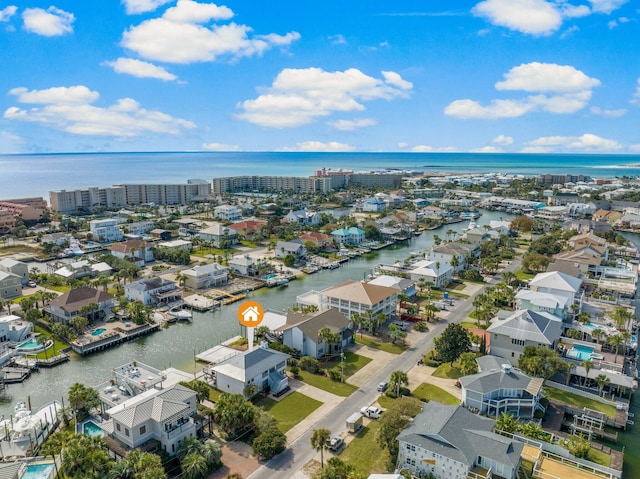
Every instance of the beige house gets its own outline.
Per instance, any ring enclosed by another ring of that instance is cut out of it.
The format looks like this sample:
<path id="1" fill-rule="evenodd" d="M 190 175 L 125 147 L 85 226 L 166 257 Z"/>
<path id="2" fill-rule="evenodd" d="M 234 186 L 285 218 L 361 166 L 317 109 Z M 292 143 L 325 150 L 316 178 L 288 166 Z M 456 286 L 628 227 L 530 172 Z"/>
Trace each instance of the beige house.
<path id="1" fill-rule="evenodd" d="M 320 299 L 319 309 L 323 311 L 333 307 L 337 309 L 349 319 L 353 313 L 365 314 L 370 311 L 373 318 L 379 313 L 383 313 L 388 317 L 397 310 L 397 297 L 399 291 L 395 288 L 371 284 L 350 280 L 326 289 L 320 292 L 319 301 Z"/>
<path id="2" fill-rule="evenodd" d="M 113 296 L 107 293 L 91 287 L 81 287 L 70 291 L 59 296 L 51 301 L 51 302 L 45 309 L 55 321 L 66 324 L 74 317 L 79 316 L 82 308 L 92 303 L 97 304 L 97 309 L 90 313 L 93 316 L 100 316 L 107 318 L 112 317 L 112 309 L 115 304 Z"/>
<path id="3" fill-rule="evenodd" d="M 227 268 L 215 263 L 207 265 L 201 266 L 196 266 L 190 269 L 185 270 L 181 273 L 185 276 L 185 286 L 192 289 L 198 289 L 207 288 L 223 284 L 227 282 L 229 272 Z"/>

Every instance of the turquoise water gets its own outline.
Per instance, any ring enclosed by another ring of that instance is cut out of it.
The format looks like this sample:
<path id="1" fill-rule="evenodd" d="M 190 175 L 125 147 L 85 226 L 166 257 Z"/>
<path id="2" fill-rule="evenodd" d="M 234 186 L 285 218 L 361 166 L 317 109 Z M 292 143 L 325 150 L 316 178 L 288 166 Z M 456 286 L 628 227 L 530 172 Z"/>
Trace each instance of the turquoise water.
<path id="1" fill-rule="evenodd" d="M 54 466 L 52 462 L 48 464 L 38 464 L 28 465 L 26 474 L 21 479 L 50 479 L 54 471 Z"/>
<path id="2" fill-rule="evenodd" d="M 324 167 L 359 170 L 406 169 L 435 173 L 494 172 L 534 175 L 545 173 L 565 174 L 583 174 L 595 177 L 640 176 L 640 155 L 508 154 L 448 153 L 343 153 L 259 152 L 149 152 L 143 153 L 104 153 L 17 155 L 0 155 L 0 169 L 3 175 L 3 196 L 8 197 L 47 196 L 50 190 L 85 188 L 89 186 L 109 186 L 122 183 L 125 171 L 127 183 L 184 183 L 191 178 L 209 179 L 216 177 L 263 174 L 286 176 L 307 176 Z M 96 178 L 96 171 L 100 171 L 100 177 Z"/>
<path id="3" fill-rule="evenodd" d="M 264 278 L 266 280 L 273 279 L 271 278 L 275 278 L 279 275 L 275 274 L 267 274 L 269 275 L 265 275 Z"/>
<path id="4" fill-rule="evenodd" d="M 22 343 L 17 346 L 18 349 L 26 350 L 37 349 L 42 348 L 42 345 L 35 339 L 31 339 Z"/>
<path id="5" fill-rule="evenodd" d="M 104 435 L 104 431 L 96 424 L 92 421 L 87 421 L 83 426 L 83 432 L 86 436 L 93 437 L 103 437 Z"/>
<path id="6" fill-rule="evenodd" d="M 98 328 L 91 332 L 91 336 L 98 336 L 104 333 L 107 330 L 104 328 Z"/>
<path id="7" fill-rule="evenodd" d="M 579 361 L 586 360 L 591 360 L 594 352 L 594 348 L 588 346 L 578 345 L 574 345 L 571 350 L 567 351 L 567 357 L 574 359 L 581 360 Z"/>
<path id="8" fill-rule="evenodd" d="M 598 325 L 595 325 L 591 323 L 585 323 L 583 326 L 589 329 L 593 330 L 598 329 L 602 329 L 602 327 Z"/>

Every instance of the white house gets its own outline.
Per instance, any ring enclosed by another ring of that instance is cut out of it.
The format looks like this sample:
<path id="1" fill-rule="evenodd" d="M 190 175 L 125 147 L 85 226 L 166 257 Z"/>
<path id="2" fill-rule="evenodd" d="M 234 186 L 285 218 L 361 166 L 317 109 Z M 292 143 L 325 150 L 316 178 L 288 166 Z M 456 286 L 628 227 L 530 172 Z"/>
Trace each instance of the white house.
<path id="1" fill-rule="evenodd" d="M 308 226 L 315 225 L 319 224 L 320 218 L 320 214 L 316 212 L 304 210 L 291 210 L 288 214 L 284 216 L 283 220 L 288 223 L 290 223 Z"/>
<path id="2" fill-rule="evenodd" d="M 237 243 L 237 232 L 231 228 L 225 226 L 220 223 L 213 223 L 208 227 L 198 232 L 198 236 L 205 241 L 209 241 L 216 247 L 228 247 L 236 243 Z"/>
<path id="3" fill-rule="evenodd" d="M 242 216 L 242 209 L 236 206 L 225 204 L 226 205 L 221 205 L 214 208 L 214 216 L 219 219 L 225 221 L 238 221 Z"/>
<path id="4" fill-rule="evenodd" d="M 301 259 L 306 257 L 306 250 L 301 239 L 295 239 L 290 241 L 278 241 L 275 246 L 275 254 L 276 258 L 281 259 L 290 254 L 292 255 L 297 259 Z"/>
<path id="5" fill-rule="evenodd" d="M 233 356 L 210 367 L 206 372 L 214 378 L 214 387 L 220 391 L 235 394 L 243 394 L 247 386 L 256 385 L 258 392 L 268 390 L 274 394 L 284 391 L 288 386 L 288 379 L 285 373 L 286 363 L 289 355 L 263 347 L 259 347 L 248 351 L 237 351 Z"/>
<path id="6" fill-rule="evenodd" d="M 232 257 L 228 262 L 229 268 L 236 273 L 245 276 L 256 276 L 261 268 L 267 266 L 267 260 L 263 258 L 258 258 L 245 254 L 243 255 L 237 255 Z"/>
<path id="7" fill-rule="evenodd" d="M 154 228 L 154 221 L 139 221 L 141 222 L 124 223 L 123 228 L 129 236 L 141 237 Z"/>
<path id="8" fill-rule="evenodd" d="M 545 311 L 561 318 L 566 318 L 570 311 L 570 307 L 569 298 L 549 293 L 534 291 L 527 289 L 522 289 L 517 292 L 515 297 L 516 305 L 518 310 L 525 309 L 536 311 Z"/>
<path id="9" fill-rule="evenodd" d="M 154 277 L 126 284 L 124 287 L 125 298 L 130 301 L 137 301 L 147 306 L 170 302 L 177 300 L 181 295 L 182 290 L 177 288 L 176 282 L 159 277 Z"/>
<path id="10" fill-rule="evenodd" d="M 322 311 L 332 308 L 336 308 L 349 319 L 353 313 L 366 314 L 369 310 L 374 318 L 380 312 L 388 317 L 396 311 L 397 305 L 397 297 L 399 292 L 396 288 L 370 284 L 352 280 L 348 280 L 319 292 L 319 309 Z"/>
<path id="11" fill-rule="evenodd" d="M 137 266 L 144 267 L 145 262 L 151 262 L 154 258 L 151 245 L 139 239 L 131 239 L 123 242 L 111 244 L 108 249 L 109 249 L 112 255 L 137 265 Z"/>
<path id="12" fill-rule="evenodd" d="M 428 260 L 424 260 L 414 263 L 412 268 L 408 272 L 412 280 L 417 281 L 423 279 L 427 282 L 438 288 L 451 281 L 453 269 L 448 263 Z"/>
<path id="13" fill-rule="evenodd" d="M 570 306 L 575 303 L 581 306 L 582 302 L 582 295 L 580 294 L 582 280 L 558 271 L 553 271 L 549 272 L 539 273 L 529 281 L 529 286 L 531 290 L 567 297 Z"/>
<path id="14" fill-rule="evenodd" d="M 362 212 L 380 212 L 384 210 L 387 206 L 383 198 L 377 197 L 372 197 L 364 200 L 362 207 Z"/>
<path id="15" fill-rule="evenodd" d="M 26 284 L 29 280 L 29 276 L 28 267 L 26 263 L 9 258 L 4 259 L 0 260 L 0 271 L 3 271 L 7 273 L 11 273 L 20 277 L 22 284 Z"/>
<path id="16" fill-rule="evenodd" d="M 2 365 L 12 357 L 16 351 L 15 349 L 9 347 L 9 346 L 18 344 L 26 340 L 30 337 L 33 327 L 33 323 L 24 320 L 20 317 L 15 315 L 0 316 L 0 366 Z"/>
<path id="17" fill-rule="evenodd" d="M 457 266 L 455 266 L 454 271 L 457 272 L 464 270 L 467 266 L 467 257 L 471 256 L 475 258 L 479 257 L 480 251 L 479 246 L 465 243 L 457 243 L 445 243 L 440 245 L 436 245 L 426 251 L 425 259 L 431 261 L 443 264 L 451 265 L 454 257 L 457 259 Z"/>
<path id="18" fill-rule="evenodd" d="M 93 220 L 89 222 L 90 227 L 90 231 L 96 241 L 105 242 L 110 242 L 121 241 L 124 236 L 123 232 L 116 219 L 104 219 L 100 220 Z"/>
<path id="19" fill-rule="evenodd" d="M 344 314 L 333 307 L 327 310 L 307 314 L 290 311 L 287 314 L 286 324 L 278 328 L 276 332 L 282 332 L 282 343 L 299 351 L 302 356 L 322 357 L 326 354 L 335 354 L 353 342 L 353 333 L 350 320 L 346 318 Z M 333 333 L 338 334 L 339 342 L 335 344 L 327 344 L 319 337 L 319 333 L 322 328 L 327 328 Z"/>
<path id="20" fill-rule="evenodd" d="M 80 278 L 86 276 L 95 276 L 102 273 L 109 274 L 111 273 L 112 269 L 106 262 L 92 263 L 88 260 L 81 260 L 69 263 L 54 271 L 55 274 L 66 279 L 75 278 Z"/>
<path id="21" fill-rule="evenodd" d="M 163 241 L 157 243 L 157 248 L 165 248 L 176 251 L 192 251 L 193 247 L 192 242 L 186 240 L 178 239 L 177 240 Z"/>
<path id="22" fill-rule="evenodd" d="M 185 286 L 194 289 L 199 289 L 213 287 L 221 284 L 225 284 L 228 280 L 228 276 L 229 272 L 228 268 L 222 266 L 216 263 L 206 265 L 198 266 L 182 271 L 182 273 L 185 277 Z"/>

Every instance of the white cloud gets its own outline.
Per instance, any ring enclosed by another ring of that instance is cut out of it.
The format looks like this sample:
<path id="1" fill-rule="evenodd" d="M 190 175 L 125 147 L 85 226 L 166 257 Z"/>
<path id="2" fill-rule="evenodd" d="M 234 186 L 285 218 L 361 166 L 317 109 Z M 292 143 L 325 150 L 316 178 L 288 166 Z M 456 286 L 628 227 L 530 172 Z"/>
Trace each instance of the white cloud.
<path id="1" fill-rule="evenodd" d="M 330 40 L 332 44 L 347 44 L 347 42 L 343 34 L 337 34 L 329 36 L 329 40 Z"/>
<path id="2" fill-rule="evenodd" d="M 169 72 L 164 68 L 151 63 L 129 58 L 121 57 L 114 61 L 106 61 L 104 64 L 111 67 L 116 73 L 131 75 L 140 78 L 153 78 L 168 81 L 173 81 L 177 79 L 177 77 Z"/>
<path id="3" fill-rule="evenodd" d="M 345 152 L 356 151 L 354 146 L 337 142 L 306 141 L 297 143 L 295 147 L 284 147 L 277 150 L 278 151 L 290 151 L 313 152 Z"/>
<path id="4" fill-rule="evenodd" d="M 401 149 L 407 148 L 409 146 L 408 143 L 404 142 L 399 142 L 397 145 L 398 148 Z"/>
<path id="5" fill-rule="evenodd" d="M 11 154 L 20 153 L 22 150 L 22 146 L 26 143 L 24 138 L 7 131 L 0 131 L 0 153 L 5 154 Z"/>
<path id="6" fill-rule="evenodd" d="M 327 122 L 327 124 L 338 130 L 345 131 L 352 131 L 357 129 L 375 125 L 378 124 L 376 120 L 372 118 L 362 118 L 364 119 L 346 120 L 340 120 L 332 122 Z"/>
<path id="7" fill-rule="evenodd" d="M 91 105 L 99 99 L 99 93 L 91 90 L 84 85 L 69 87 L 56 87 L 45 90 L 28 90 L 23 87 L 15 88 L 9 91 L 21 103 L 44 105 L 25 109 L 14 106 L 7 108 L 4 113 L 4 119 L 37 123 L 44 127 L 79 135 L 109 136 L 118 138 L 135 137 L 148 133 L 179 135 L 185 130 L 196 128 L 196 125 L 189 121 L 171 116 L 161 112 L 142 108 L 137 101 L 130 98 L 119 99 L 115 104 L 105 107 Z"/>
<path id="8" fill-rule="evenodd" d="M 562 65 L 533 62 L 526 64 L 522 64 L 513 68 L 503 75 L 506 80 L 495 83 L 497 91 L 524 91 L 530 93 L 540 93 L 519 99 L 504 99 L 492 100 L 489 106 L 484 106 L 478 102 L 470 99 L 455 100 L 445 108 L 445 114 L 462 119 L 481 118 L 489 119 L 518 117 L 533 111 L 544 111 L 557 114 L 568 114 L 577 112 L 586 106 L 591 98 L 593 88 L 600 85 L 600 80 L 588 76 L 581 71 L 569 65 Z"/>
<path id="9" fill-rule="evenodd" d="M 559 10 L 553 5 L 543 0 L 486 0 L 479 3 L 471 10 L 474 15 L 485 18 L 495 25 L 501 26 L 527 34 L 538 35 L 548 35 L 558 30 L 562 23 L 562 16 Z"/>
<path id="10" fill-rule="evenodd" d="M 161 17 L 144 21 L 137 26 L 133 26 L 123 33 L 121 45 L 146 59 L 181 64 L 213 61 L 221 57 L 237 58 L 261 54 L 265 51 L 277 46 L 287 46 L 300 38 L 299 32 L 290 32 L 284 35 L 275 34 L 257 35 L 250 37 L 251 27 L 234 23 L 219 25 L 208 25 L 211 21 L 229 20 L 234 14 L 229 8 L 209 3 L 200 3 L 190 0 L 178 0 L 177 5 L 168 9 Z"/>
<path id="11" fill-rule="evenodd" d="M 512 137 L 507 136 L 503 135 L 499 135 L 492 140 L 492 143 L 498 145 L 512 145 L 514 141 Z"/>
<path id="12" fill-rule="evenodd" d="M 566 136 L 555 136 L 541 137 L 526 143 L 522 152 L 558 152 L 567 151 L 590 152 L 610 152 L 622 149 L 622 145 L 614 140 L 606 139 L 593 134 L 586 133 L 578 137 Z"/>
<path id="13" fill-rule="evenodd" d="M 609 14 L 620 7 L 625 4 L 629 0 L 589 0 L 592 5 L 592 10 L 595 12 Z"/>
<path id="14" fill-rule="evenodd" d="M 156 10 L 159 7 L 163 5 L 172 1 L 173 0 L 122 0 L 122 2 L 125 6 L 126 13 L 130 15 L 144 13 Z"/>
<path id="15" fill-rule="evenodd" d="M 202 147 L 203 150 L 214 151 L 242 151 L 238 145 L 231 145 L 220 143 L 216 143 L 214 142 L 212 143 L 203 144 Z"/>
<path id="16" fill-rule="evenodd" d="M 574 25 L 572 26 L 563 32 L 561 33 L 560 38 L 563 39 L 567 38 L 573 34 L 574 33 L 580 30 L 578 26 Z"/>
<path id="17" fill-rule="evenodd" d="M 500 153 L 504 152 L 502 149 L 495 146 L 489 145 L 487 145 L 482 147 L 469 150 L 474 153 Z"/>
<path id="18" fill-rule="evenodd" d="M 590 107 L 590 112 L 595 115 L 601 115 L 608 118 L 618 118 L 623 116 L 627 113 L 627 109 L 602 109 L 599 107 Z"/>
<path id="19" fill-rule="evenodd" d="M 46 10 L 39 8 L 28 8 L 23 11 L 22 16 L 25 29 L 30 32 L 49 37 L 62 35 L 73 32 L 72 24 L 75 20 L 75 16 L 71 13 L 64 11 L 53 6 L 51 6 Z"/>
<path id="20" fill-rule="evenodd" d="M 630 99 L 630 103 L 635 104 L 640 104 L 640 76 L 637 80 L 637 84 L 636 89 L 631 100 Z"/>
<path id="21" fill-rule="evenodd" d="M 640 144 L 633 144 L 628 146 L 628 150 L 634 152 L 640 152 Z"/>
<path id="22" fill-rule="evenodd" d="M 459 150 L 454 147 L 448 146 L 450 147 L 436 147 L 425 145 L 417 145 L 411 148 L 411 152 L 455 152 Z"/>
<path id="23" fill-rule="evenodd" d="M 353 68 L 344 71 L 328 72 L 318 68 L 309 68 L 305 69 L 284 69 L 278 74 L 271 87 L 255 99 L 239 103 L 237 107 L 244 111 L 236 117 L 258 125 L 277 128 L 294 127 L 310 123 L 319 117 L 327 116 L 337 111 L 346 112 L 366 110 L 362 102 L 379 99 L 390 100 L 400 97 L 407 97 L 411 83 L 404 80 L 394 72 L 383 72 L 385 81 L 366 75 L 357 69 Z"/>
<path id="24" fill-rule="evenodd" d="M 11 5 L 8 6 L 0 10 L 0 22 L 8 22 L 11 17 L 17 12 L 17 6 Z"/>

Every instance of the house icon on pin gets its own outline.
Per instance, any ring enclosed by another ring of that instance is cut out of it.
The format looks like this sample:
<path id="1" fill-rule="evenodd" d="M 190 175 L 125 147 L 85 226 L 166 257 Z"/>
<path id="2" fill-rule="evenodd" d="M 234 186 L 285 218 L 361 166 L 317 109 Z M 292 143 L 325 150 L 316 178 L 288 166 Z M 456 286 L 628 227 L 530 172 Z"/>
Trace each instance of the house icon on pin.
<path id="1" fill-rule="evenodd" d="M 239 319 L 240 324 L 248 328 L 252 328 L 258 326 L 263 319 L 264 315 L 264 310 L 262 306 L 258 303 L 254 301 L 245 301 L 237 311 L 238 321 Z"/>
<path id="2" fill-rule="evenodd" d="M 251 306 L 247 308 L 242 312 L 243 319 L 245 323 L 253 323 L 257 322 L 260 315 L 259 314 L 258 308 L 255 306 Z"/>

